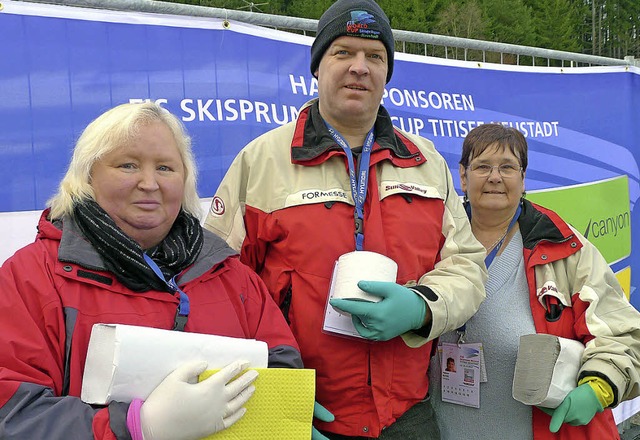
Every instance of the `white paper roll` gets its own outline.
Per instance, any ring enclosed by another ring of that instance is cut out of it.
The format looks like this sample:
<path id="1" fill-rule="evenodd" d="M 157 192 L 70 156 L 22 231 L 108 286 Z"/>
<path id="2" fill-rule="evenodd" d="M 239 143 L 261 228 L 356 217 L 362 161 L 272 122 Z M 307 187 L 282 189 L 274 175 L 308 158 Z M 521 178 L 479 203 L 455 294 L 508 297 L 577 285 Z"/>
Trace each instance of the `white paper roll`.
<path id="1" fill-rule="evenodd" d="M 396 282 L 397 272 L 397 263 L 388 257 L 374 252 L 364 251 L 355 251 L 343 255 L 339 257 L 334 275 L 332 298 L 345 299 L 351 299 L 374 302 L 378 302 L 381 298 L 367 293 L 358 288 L 357 283 L 362 280 Z"/>
<path id="2" fill-rule="evenodd" d="M 514 399 L 528 405 L 535 405 L 550 408 L 557 408 L 569 392 L 576 388 L 584 347 L 581 342 L 548 334 L 521 335 L 517 356 L 514 374 L 512 393 Z"/>

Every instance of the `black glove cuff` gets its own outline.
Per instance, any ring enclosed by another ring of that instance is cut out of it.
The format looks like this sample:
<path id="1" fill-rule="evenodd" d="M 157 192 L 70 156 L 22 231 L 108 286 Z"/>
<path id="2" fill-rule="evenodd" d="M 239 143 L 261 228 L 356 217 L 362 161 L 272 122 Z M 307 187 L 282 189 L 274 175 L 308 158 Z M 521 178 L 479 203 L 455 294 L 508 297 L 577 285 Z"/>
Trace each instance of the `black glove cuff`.
<path id="1" fill-rule="evenodd" d="M 428 301 L 434 302 L 438 300 L 438 296 L 429 287 L 422 285 L 408 287 L 412 290 L 418 295 L 425 299 L 425 306 L 429 309 Z M 424 338 L 427 338 L 431 332 L 432 326 L 432 319 L 427 324 L 420 328 L 412 330 L 412 332 Z"/>

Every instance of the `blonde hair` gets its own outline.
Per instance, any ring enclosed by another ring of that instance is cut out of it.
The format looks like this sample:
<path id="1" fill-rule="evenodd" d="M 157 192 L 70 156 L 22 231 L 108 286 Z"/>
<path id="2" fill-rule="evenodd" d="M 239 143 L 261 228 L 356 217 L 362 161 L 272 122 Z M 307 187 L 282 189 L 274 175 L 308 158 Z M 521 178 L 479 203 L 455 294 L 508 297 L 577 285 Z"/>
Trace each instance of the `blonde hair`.
<path id="1" fill-rule="evenodd" d="M 57 192 L 47 203 L 51 210 L 49 217 L 54 220 L 65 215 L 73 215 L 73 205 L 89 199 L 96 200 L 91 183 L 91 172 L 93 165 L 105 155 L 119 147 L 129 144 L 137 137 L 140 127 L 156 122 L 162 122 L 169 128 L 176 142 L 185 170 L 184 192 L 182 206 L 185 211 L 199 218 L 201 207 L 196 185 L 197 179 L 197 169 L 191 146 L 191 140 L 181 122 L 171 113 L 157 104 L 150 102 L 143 103 L 128 103 L 119 105 L 100 115 L 86 127 L 76 143 L 68 169 L 60 183 Z"/>

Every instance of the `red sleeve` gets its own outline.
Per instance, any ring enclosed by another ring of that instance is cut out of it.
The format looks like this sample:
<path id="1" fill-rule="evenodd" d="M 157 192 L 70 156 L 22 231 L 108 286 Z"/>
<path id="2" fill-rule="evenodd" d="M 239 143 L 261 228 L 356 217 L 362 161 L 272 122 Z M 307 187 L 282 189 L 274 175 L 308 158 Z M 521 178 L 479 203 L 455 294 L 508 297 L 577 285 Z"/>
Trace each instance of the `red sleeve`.
<path id="1" fill-rule="evenodd" d="M 20 250 L 0 267 L 0 381 L 0 424 L 6 432 L 14 433 L 12 438 L 66 440 L 72 431 L 77 437 L 113 440 L 117 439 L 110 427 L 109 411 L 105 409 L 96 409 L 76 396 L 63 395 L 66 339 L 65 314 L 56 283 L 51 254 L 39 241 Z M 126 439 L 126 426 L 123 426 L 125 435 L 118 438 Z"/>
<path id="2" fill-rule="evenodd" d="M 274 217 L 254 208 L 246 207 L 245 218 L 246 237 L 242 245 L 240 258 L 242 262 L 254 270 L 267 285 L 270 294 L 277 304 L 281 304 L 287 293 L 291 283 L 290 276 L 292 268 L 286 267 L 283 256 L 272 255 L 267 265 L 265 262 L 268 244 L 283 239 L 286 235 Z"/>

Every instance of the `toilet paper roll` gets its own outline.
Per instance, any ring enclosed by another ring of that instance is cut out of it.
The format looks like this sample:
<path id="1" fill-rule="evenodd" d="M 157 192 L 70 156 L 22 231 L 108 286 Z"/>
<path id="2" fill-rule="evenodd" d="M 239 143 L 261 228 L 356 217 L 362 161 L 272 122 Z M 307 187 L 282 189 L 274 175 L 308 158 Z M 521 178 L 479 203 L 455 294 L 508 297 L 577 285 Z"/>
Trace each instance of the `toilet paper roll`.
<path id="1" fill-rule="evenodd" d="M 585 348 L 581 342 L 548 334 L 521 335 L 517 356 L 514 375 L 512 394 L 514 399 L 527 405 L 535 405 L 550 408 L 555 408 L 560 405 L 568 393 L 577 386 L 579 369 L 582 363 L 581 359 Z"/>
<path id="2" fill-rule="evenodd" d="M 383 281 L 396 282 L 397 272 L 398 267 L 396 262 L 384 255 L 368 251 L 355 251 L 339 256 L 334 273 L 332 298 L 358 300 L 374 302 L 378 302 L 381 298 L 377 296 L 371 295 L 357 287 L 357 283 L 362 280 L 375 281 Z"/>

